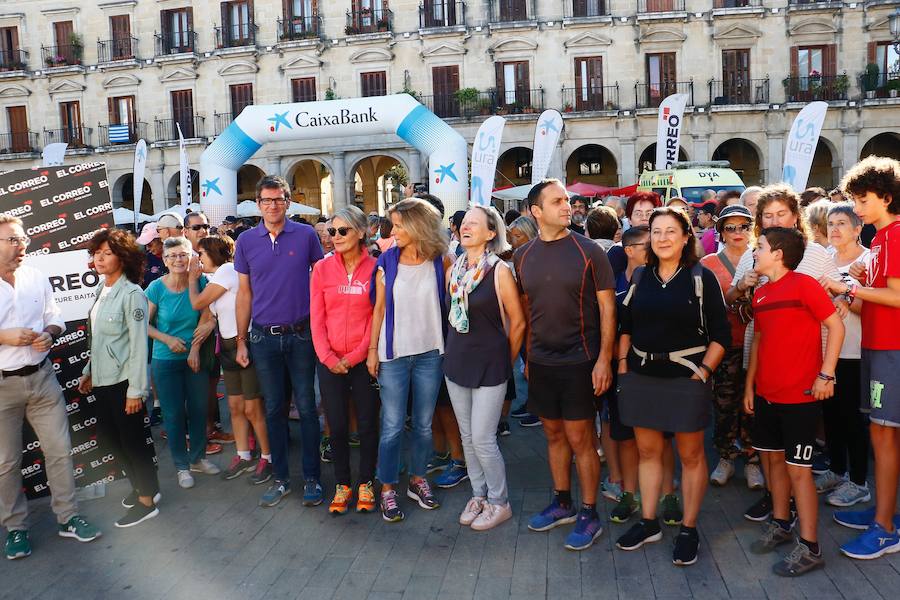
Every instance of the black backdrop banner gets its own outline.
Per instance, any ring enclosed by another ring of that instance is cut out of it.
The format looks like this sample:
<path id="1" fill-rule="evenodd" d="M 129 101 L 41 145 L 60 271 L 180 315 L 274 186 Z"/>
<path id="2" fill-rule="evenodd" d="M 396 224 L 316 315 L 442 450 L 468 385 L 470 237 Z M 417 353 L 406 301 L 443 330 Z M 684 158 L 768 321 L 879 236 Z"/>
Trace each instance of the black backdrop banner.
<path id="1" fill-rule="evenodd" d="M 21 218 L 27 235 L 32 239 L 25 262 L 46 274 L 66 324 L 66 331 L 52 347 L 50 357 L 64 394 L 69 419 L 74 473 L 77 485 L 82 486 L 111 481 L 121 475 L 121 469 L 112 453 L 96 437 L 96 419 L 93 408 L 94 395 L 81 395 L 77 389 L 79 378 L 89 355 L 86 322 L 99 278 L 88 266 L 87 243 L 97 229 L 114 226 L 105 163 L 91 162 L 81 164 L 12 171 L 0 175 L 0 212 Z M 29 499 L 49 494 L 40 444 L 30 427 L 26 422 L 22 464 L 23 485 Z M 152 445 L 148 419 L 145 429 L 147 444 Z"/>

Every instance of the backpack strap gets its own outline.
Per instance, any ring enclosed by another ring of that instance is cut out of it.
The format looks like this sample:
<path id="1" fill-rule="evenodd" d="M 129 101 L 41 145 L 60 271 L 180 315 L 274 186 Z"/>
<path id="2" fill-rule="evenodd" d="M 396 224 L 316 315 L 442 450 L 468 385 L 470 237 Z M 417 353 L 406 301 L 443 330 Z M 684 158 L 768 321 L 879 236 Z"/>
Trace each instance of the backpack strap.
<path id="1" fill-rule="evenodd" d="M 631 280 L 628 292 L 623 301 L 623 306 L 628 306 L 639 283 L 645 271 L 646 267 L 642 266 L 636 268 L 632 274 Z"/>
<path id="2" fill-rule="evenodd" d="M 498 269 L 502 267 L 509 268 L 504 261 L 500 260 L 495 264 L 493 273 L 495 293 L 497 298 L 502 325 L 508 337 L 509 329 L 505 309 L 500 288 L 499 275 Z"/>
<path id="3" fill-rule="evenodd" d="M 735 274 L 735 267 L 727 257 L 723 249 L 715 255 L 733 278 Z"/>
<path id="4" fill-rule="evenodd" d="M 703 287 L 703 266 L 698 262 L 691 267 L 691 272 L 694 283 L 694 291 L 698 300 L 700 320 L 700 330 L 703 335 L 707 334 L 703 301 L 704 292 Z"/>

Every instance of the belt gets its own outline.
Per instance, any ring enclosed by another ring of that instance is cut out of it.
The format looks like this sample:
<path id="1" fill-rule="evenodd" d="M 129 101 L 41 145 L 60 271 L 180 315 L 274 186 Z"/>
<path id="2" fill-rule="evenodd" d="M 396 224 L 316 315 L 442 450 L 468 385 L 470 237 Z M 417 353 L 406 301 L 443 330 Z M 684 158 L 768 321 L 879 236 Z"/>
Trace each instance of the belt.
<path id="1" fill-rule="evenodd" d="M 47 359 L 46 359 L 35 365 L 29 365 L 16 370 L 4 371 L 0 371 L 0 379 L 4 379 L 8 377 L 27 376 L 37 372 L 46 363 Z"/>
<path id="2" fill-rule="evenodd" d="M 281 336 L 296 333 L 302 333 L 309 330 L 309 320 L 308 318 L 290 325 L 253 325 L 269 335 Z"/>
<path id="3" fill-rule="evenodd" d="M 649 361 L 670 361 L 688 367 L 698 375 L 704 381 L 706 377 L 695 363 L 686 359 L 685 357 L 695 355 L 706 351 L 707 346 L 700 346 L 664 353 L 655 353 L 645 352 L 632 345 L 632 349 L 638 357 L 642 359 L 642 365 Z"/>

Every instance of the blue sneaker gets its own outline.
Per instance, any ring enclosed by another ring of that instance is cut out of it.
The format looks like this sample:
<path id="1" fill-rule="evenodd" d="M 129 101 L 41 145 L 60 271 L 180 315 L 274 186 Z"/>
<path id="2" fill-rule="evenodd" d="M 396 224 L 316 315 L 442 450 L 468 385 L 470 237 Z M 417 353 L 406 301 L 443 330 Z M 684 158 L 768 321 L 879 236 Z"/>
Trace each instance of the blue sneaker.
<path id="1" fill-rule="evenodd" d="M 265 507 L 272 507 L 278 504 L 283 498 L 285 496 L 291 493 L 290 482 L 275 480 L 263 495 L 259 501 L 259 505 Z"/>
<path id="2" fill-rule="evenodd" d="M 434 452 L 426 466 L 426 474 L 430 474 L 439 471 L 443 471 L 452 463 L 449 451 L 444 455 Z M 405 470 L 404 465 L 401 465 L 401 473 Z"/>
<path id="3" fill-rule="evenodd" d="M 442 474 L 437 477 L 434 481 L 437 486 L 441 488 L 451 488 L 469 479 L 465 463 L 457 461 L 451 459 L 449 464 Z"/>
<path id="4" fill-rule="evenodd" d="M 322 503 L 324 497 L 323 490 L 319 482 L 314 479 L 307 479 L 304 484 L 303 501 L 303 506 L 316 506 Z"/>
<path id="5" fill-rule="evenodd" d="M 840 511 L 833 513 L 833 518 L 835 522 L 841 525 L 852 529 L 863 530 L 867 530 L 874 521 L 875 515 L 875 507 L 873 506 L 866 509 L 855 511 Z M 893 518 L 895 528 L 900 528 L 900 514 L 896 514 Z"/>
<path id="6" fill-rule="evenodd" d="M 590 513 L 583 510 L 578 514 L 574 530 L 567 537 L 563 546 L 567 549 L 577 551 L 584 550 L 590 547 L 598 537 L 602 534 L 603 530 L 600 519 L 596 512 Z"/>
<path id="7" fill-rule="evenodd" d="M 553 502 L 540 513 L 532 517 L 529 521 L 528 528 L 533 531 L 547 531 L 557 526 L 572 523 L 576 521 L 576 512 L 574 507 L 564 508 L 554 498 Z"/>
<path id="8" fill-rule="evenodd" d="M 840 551 L 848 557 L 865 560 L 878 558 L 886 554 L 900 552 L 900 532 L 896 529 L 892 534 L 885 531 L 877 522 L 873 522 L 867 530 L 856 538 L 840 546 Z"/>

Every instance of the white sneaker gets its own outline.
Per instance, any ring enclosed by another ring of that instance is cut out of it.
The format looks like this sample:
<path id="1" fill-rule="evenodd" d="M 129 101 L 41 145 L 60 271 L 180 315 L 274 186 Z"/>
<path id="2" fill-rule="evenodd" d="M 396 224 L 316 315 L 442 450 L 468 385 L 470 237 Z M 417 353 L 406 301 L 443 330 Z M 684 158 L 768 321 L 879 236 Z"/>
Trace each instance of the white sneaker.
<path id="1" fill-rule="evenodd" d="M 198 462 L 190 465 L 190 471 L 210 475 L 217 475 L 222 471 L 216 465 L 207 459 L 203 458 Z"/>
<path id="2" fill-rule="evenodd" d="M 744 473 L 748 488 L 752 490 L 762 490 L 765 486 L 765 477 L 759 464 L 753 463 L 747 463 L 744 468 Z"/>
<path id="3" fill-rule="evenodd" d="M 485 503 L 484 509 L 471 525 L 472 530 L 483 531 L 493 528 L 512 517 L 512 511 L 509 503 L 502 505 L 497 505 Z"/>
<path id="4" fill-rule="evenodd" d="M 484 497 L 474 497 L 469 500 L 459 518 L 459 524 L 466 526 L 470 526 L 483 511 L 486 500 Z"/>
<path id="5" fill-rule="evenodd" d="M 710 476 L 710 482 L 715 485 L 720 486 L 724 486 L 733 475 L 735 471 L 734 464 L 732 460 L 721 458 L 716 467 Z"/>
<path id="6" fill-rule="evenodd" d="M 189 470 L 179 470 L 177 474 L 178 483 L 181 488 L 188 489 L 193 487 L 195 483 L 194 479 Z"/>
<path id="7" fill-rule="evenodd" d="M 861 502 L 867 502 L 871 500 L 871 494 L 867 485 L 860 486 L 849 480 L 846 480 L 835 490 L 828 495 L 826 499 L 827 504 L 840 507 L 848 507 Z"/>
<path id="8" fill-rule="evenodd" d="M 830 492 L 840 487 L 847 480 L 843 477 L 830 470 L 828 470 L 823 473 L 815 477 L 815 485 L 817 493 L 821 494 Z"/>

